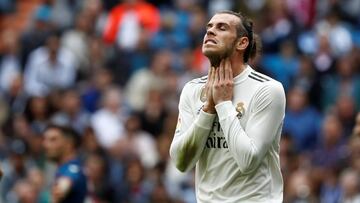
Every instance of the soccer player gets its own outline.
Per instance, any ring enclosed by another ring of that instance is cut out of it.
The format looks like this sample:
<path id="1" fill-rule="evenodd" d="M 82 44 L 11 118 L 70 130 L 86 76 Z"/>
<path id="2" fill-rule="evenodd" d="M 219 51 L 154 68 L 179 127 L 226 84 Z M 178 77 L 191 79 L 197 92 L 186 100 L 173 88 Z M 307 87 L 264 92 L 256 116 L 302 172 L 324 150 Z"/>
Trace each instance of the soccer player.
<path id="1" fill-rule="evenodd" d="M 279 160 L 279 144 L 285 109 L 285 93 L 281 84 L 269 77 L 257 72 L 248 65 L 248 60 L 256 54 L 256 43 L 254 35 L 252 22 L 241 14 L 230 11 L 223 11 L 215 14 L 210 20 L 207 25 L 202 47 L 203 54 L 210 60 L 211 67 L 207 76 L 190 81 L 185 86 L 180 96 L 178 125 L 170 149 L 170 156 L 180 171 L 188 171 L 196 165 L 195 176 L 197 202 L 202 203 L 220 202 L 224 203 L 253 202 L 280 203 L 283 198 L 283 183 Z"/>
<path id="2" fill-rule="evenodd" d="M 87 191 L 87 182 L 81 166 L 79 161 L 77 158 L 77 148 L 79 144 L 79 137 L 76 132 L 72 129 L 67 127 L 56 125 L 50 125 L 45 129 L 44 136 L 44 140 L 43 144 L 47 157 L 51 160 L 55 162 L 58 166 L 56 173 L 55 183 L 54 183 L 51 191 L 52 203 L 80 203 L 84 202 L 86 197 Z"/>

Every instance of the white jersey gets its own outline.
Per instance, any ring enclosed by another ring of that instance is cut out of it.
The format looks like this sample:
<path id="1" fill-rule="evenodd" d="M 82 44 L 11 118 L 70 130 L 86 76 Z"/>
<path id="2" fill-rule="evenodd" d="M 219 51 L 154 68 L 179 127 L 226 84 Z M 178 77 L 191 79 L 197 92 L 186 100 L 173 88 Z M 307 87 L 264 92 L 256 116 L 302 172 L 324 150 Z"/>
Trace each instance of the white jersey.
<path id="1" fill-rule="evenodd" d="M 195 178 L 197 203 L 204 203 L 220 202 L 224 203 L 253 202 L 280 203 L 283 199 L 283 183 L 279 160 L 279 145 L 283 120 L 285 112 L 285 95 L 282 85 L 278 82 L 262 74 L 255 71 L 248 65 L 243 72 L 234 78 L 234 89 L 233 100 L 220 103 L 215 106 L 217 114 L 208 114 L 202 110 L 203 103 L 203 91 L 207 78 L 198 78 L 187 83 L 182 92 L 179 104 L 179 116 L 177 128 L 170 149 L 170 155 L 179 170 L 188 171 L 196 165 L 196 173 Z"/>

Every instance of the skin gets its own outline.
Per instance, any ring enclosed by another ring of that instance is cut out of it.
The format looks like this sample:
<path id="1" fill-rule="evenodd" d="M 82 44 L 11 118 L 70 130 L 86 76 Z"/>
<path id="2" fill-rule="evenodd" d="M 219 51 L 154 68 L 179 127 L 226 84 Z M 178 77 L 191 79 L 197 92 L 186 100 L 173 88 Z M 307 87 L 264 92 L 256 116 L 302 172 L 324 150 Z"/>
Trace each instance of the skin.
<path id="1" fill-rule="evenodd" d="M 249 41 L 247 37 L 238 37 L 237 35 L 236 26 L 241 23 L 238 17 L 230 14 L 220 13 L 214 15 L 206 26 L 206 33 L 204 37 L 202 49 L 205 56 L 207 56 L 211 63 L 211 67 L 208 73 L 208 80 L 205 86 L 205 90 L 207 98 L 203 108 L 205 112 L 213 114 L 216 113 L 215 105 L 225 101 L 231 101 L 233 94 L 233 78 L 240 74 L 245 68 L 245 64 L 243 60 L 243 55 L 246 48 L 249 44 Z"/>
<path id="2" fill-rule="evenodd" d="M 43 144 L 44 148 L 47 158 L 55 162 L 59 165 L 68 161 L 75 157 L 75 153 L 71 139 L 66 137 L 62 135 L 60 130 L 53 128 L 49 128 L 51 129 L 46 130 L 44 134 L 44 140 Z M 65 177 L 61 177 L 57 179 L 57 180 L 52 189 L 52 202 L 56 203 L 61 201 L 66 195 L 70 190 L 72 182 L 69 178 Z"/>

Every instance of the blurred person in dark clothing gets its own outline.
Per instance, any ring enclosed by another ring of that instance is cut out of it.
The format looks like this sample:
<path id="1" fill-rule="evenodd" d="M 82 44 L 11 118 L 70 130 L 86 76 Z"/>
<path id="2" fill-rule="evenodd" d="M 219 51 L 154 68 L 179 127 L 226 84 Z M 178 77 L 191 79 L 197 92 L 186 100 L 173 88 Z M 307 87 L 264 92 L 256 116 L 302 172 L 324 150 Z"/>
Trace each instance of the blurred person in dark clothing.
<path id="1" fill-rule="evenodd" d="M 56 173 L 56 177 L 53 185 L 52 184 L 51 195 L 52 202 L 57 203 L 80 203 L 84 202 L 87 194 L 87 180 L 82 167 L 78 158 L 78 154 L 77 150 L 80 143 L 80 139 L 78 134 L 72 129 L 68 127 L 51 124 L 45 129 L 44 134 L 44 140 L 43 145 L 47 156 L 50 160 L 55 162 L 58 166 Z"/>
<path id="2" fill-rule="evenodd" d="M 49 6 L 45 5 L 42 5 L 38 7 L 33 15 L 33 17 L 31 25 L 22 35 L 20 41 L 22 47 L 21 51 L 22 67 L 24 67 L 28 59 L 29 54 L 35 49 L 45 44 L 46 39 L 50 33 L 53 28 L 53 26 L 50 21 L 51 14 L 51 10 Z"/>
<path id="3" fill-rule="evenodd" d="M 347 56 L 344 56 L 337 61 L 336 66 L 336 72 L 325 76 L 322 78 L 321 85 L 322 91 L 320 97 L 322 109 L 324 111 L 329 110 L 336 102 L 337 98 L 344 96 L 351 97 L 354 101 L 356 110 L 360 109 L 360 75 L 355 71 L 356 65 L 351 57 Z"/>
<path id="4" fill-rule="evenodd" d="M 295 86 L 289 90 L 287 97 L 288 103 L 285 116 L 284 123 L 283 131 L 289 133 L 293 140 L 295 145 L 294 146 L 296 151 L 302 152 L 314 149 L 317 144 L 320 131 L 321 119 L 321 115 L 308 101 L 308 94 L 304 88 L 299 86 Z M 308 126 L 305 129 L 304 126 Z"/>
<path id="5" fill-rule="evenodd" d="M 90 124 L 90 115 L 83 109 L 82 108 L 79 92 L 75 89 L 70 88 L 65 90 L 60 94 L 61 100 L 60 107 L 60 111 L 59 111 L 52 116 L 51 121 L 58 124 L 63 125 L 71 126 L 80 134 L 82 134 L 87 126 Z"/>
<path id="6" fill-rule="evenodd" d="M 27 102 L 24 113 L 28 123 L 29 123 L 30 127 L 33 128 L 40 129 L 40 131 L 44 130 L 47 124 L 51 114 L 51 110 L 48 99 L 47 97 L 31 97 Z"/>
<path id="7" fill-rule="evenodd" d="M 346 95 L 342 95 L 338 97 L 337 97 L 334 109 L 339 118 L 340 122 L 342 123 L 344 134 L 347 138 L 348 137 L 352 134 L 353 128 L 355 124 L 356 111 L 355 102 L 353 98 L 353 97 Z"/>
<path id="8" fill-rule="evenodd" d="M 101 68 L 94 70 L 88 85 L 87 86 L 83 91 L 81 95 L 82 102 L 84 107 L 88 112 L 93 113 L 98 110 L 101 106 L 101 101 L 100 101 L 106 89 L 110 87 L 113 83 L 113 76 L 109 70 L 105 68 Z"/>
<path id="9" fill-rule="evenodd" d="M 109 179 L 108 167 L 106 159 L 101 153 L 96 152 L 88 155 L 85 162 L 85 171 L 88 179 L 89 197 L 93 202 L 104 203 L 108 203 L 115 202 L 114 195 L 114 189 L 111 187 Z"/>
<path id="10" fill-rule="evenodd" d="M 164 96 L 165 96 L 161 90 L 153 89 L 148 92 L 148 98 L 147 98 L 144 110 L 140 112 L 139 116 L 140 118 L 142 129 L 148 132 L 152 135 L 156 137 L 158 137 L 163 130 L 166 118 L 168 114 L 167 110 L 165 108 L 164 100 Z"/>
<path id="11" fill-rule="evenodd" d="M 137 157 L 130 157 L 125 161 L 126 167 L 124 177 L 124 181 L 113 186 L 116 190 L 116 194 L 117 198 L 115 202 L 122 203 L 129 203 L 127 202 L 136 203 L 148 203 L 150 198 L 151 189 L 151 185 L 147 184 L 146 179 L 146 171 Z"/>
<path id="12" fill-rule="evenodd" d="M 14 187 L 17 181 L 26 178 L 28 172 L 34 165 L 31 158 L 27 156 L 27 146 L 24 140 L 16 138 L 14 138 L 9 141 L 8 146 L 9 153 L 7 158 L 3 161 L 1 166 L 3 170 L 4 175 L 0 183 L 0 202 L 11 202 L 12 196 L 10 192 Z"/>
<path id="13" fill-rule="evenodd" d="M 312 154 L 312 162 L 314 167 L 324 168 L 339 167 L 344 167 L 347 159 L 348 151 L 346 145 L 345 138 L 343 132 L 343 127 L 339 119 L 336 114 L 330 113 L 325 116 L 321 127 L 322 129 L 319 144 Z"/>

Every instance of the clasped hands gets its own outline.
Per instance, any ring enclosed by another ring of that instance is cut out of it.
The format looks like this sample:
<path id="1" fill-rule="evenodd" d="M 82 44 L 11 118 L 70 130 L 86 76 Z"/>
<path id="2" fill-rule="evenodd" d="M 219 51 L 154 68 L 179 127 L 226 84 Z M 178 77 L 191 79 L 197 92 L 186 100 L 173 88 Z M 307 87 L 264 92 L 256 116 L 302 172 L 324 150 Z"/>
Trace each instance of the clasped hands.
<path id="1" fill-rule="evenodd" d="M 224 101 L 231 101 L 233 96 L 233 87 L 234 85 L 233 80 L 233 76 L 230 59 L 226 58 L 221 61 L 219 67 L 212 67 L 209 69 L 207 82 L 203 91 L 205 91 L 206 99 L 203 109 L 205 112 L 213 114 L 216 113 L 215 105 L 216 105 Z"/>

